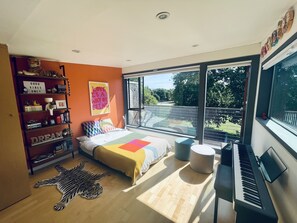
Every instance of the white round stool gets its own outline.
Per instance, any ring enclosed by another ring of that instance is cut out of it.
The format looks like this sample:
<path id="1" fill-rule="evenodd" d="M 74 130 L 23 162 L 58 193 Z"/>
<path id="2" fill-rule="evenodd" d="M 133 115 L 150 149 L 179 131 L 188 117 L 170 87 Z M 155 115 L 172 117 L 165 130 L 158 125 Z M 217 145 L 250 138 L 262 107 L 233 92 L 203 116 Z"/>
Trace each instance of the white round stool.
<path id="1" fill-rule="evenodd" d="M 191 145 L 190 158 L 190 165 L 192 169 L 200 173 L 207 173 L 205 174 L 211 173 L 213 172 L 214 158 L 215 154 L 215 150 L 210 147 L 211 146 L 203 145 L 193 145 L 192 147 Z"/>

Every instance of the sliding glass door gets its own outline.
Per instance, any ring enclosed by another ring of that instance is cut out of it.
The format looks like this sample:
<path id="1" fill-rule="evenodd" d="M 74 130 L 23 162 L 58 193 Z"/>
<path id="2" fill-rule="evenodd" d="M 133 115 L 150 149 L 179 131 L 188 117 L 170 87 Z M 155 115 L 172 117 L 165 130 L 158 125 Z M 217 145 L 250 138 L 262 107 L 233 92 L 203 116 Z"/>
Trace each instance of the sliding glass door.
<path id="1" fill-rule="evenodd" d="M 204 135 L 204 143 L 219 146 L 225 142 L 240 140 L 242 136 L 242 129 L 244 120 L 246 101 L 246 87 L 249 74 L 250 66 L 231 66 L 233 67 L 228 67 L 208 69 L 207 74 L 207 80 L 206 101 L 205 112 Z"/>

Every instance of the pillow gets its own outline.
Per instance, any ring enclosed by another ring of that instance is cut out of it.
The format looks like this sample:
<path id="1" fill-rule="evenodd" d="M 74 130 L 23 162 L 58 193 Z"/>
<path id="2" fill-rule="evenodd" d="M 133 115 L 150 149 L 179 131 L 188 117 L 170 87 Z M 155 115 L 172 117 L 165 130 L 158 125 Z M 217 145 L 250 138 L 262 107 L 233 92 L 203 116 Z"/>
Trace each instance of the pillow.
<path id="1" fill-rule="evenodd" d="M 88 141 L 91 139 L 89 137 L 85 136 L 80 136 L 75 138 L 80 142 Z"/>
<path id="2" fill-rule="evenodd" d="M 101 120 L 99 126 L 100 124 L 100 128 L 102 132 L 102 133 L 106 133 L 108 132 L 116 129 L 113 124 L 111 119 L 109 118 L 107 119 L 105 119 Z"/>
<path id="3" fill-rule="evenodd" d="M 86 121 L 88 122 L 83 122 L 82 124 L 83 130 L 85 134 L 87 137 L 91 137 L 102 133 L 100 129 L 99 122 L 100 121 Z"/>

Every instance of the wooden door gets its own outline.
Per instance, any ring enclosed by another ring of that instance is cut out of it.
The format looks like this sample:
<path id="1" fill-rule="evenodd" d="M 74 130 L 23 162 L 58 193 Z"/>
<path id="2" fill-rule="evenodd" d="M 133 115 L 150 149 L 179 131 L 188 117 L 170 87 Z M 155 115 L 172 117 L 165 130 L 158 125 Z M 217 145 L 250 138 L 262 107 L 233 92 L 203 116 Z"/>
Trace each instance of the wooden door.
<path id="1" fill-rule="evenodd" d="M 7 46 L 0 43 L 0 87 L 1 91 L 0 96 L 0 120 L 1 124 L 0 131 L 0 201 L 0 210 L 5 208 L 30 195 L 31 193 L 29 185 L 29 179 L 23 142 L 19 117 L 15 95 L 13 82 Z"/>

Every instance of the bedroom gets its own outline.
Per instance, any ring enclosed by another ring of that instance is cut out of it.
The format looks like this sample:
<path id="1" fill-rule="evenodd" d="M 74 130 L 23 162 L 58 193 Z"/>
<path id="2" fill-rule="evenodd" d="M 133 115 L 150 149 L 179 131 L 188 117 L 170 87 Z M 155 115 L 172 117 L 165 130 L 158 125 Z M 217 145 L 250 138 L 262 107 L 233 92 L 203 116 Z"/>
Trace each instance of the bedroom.
<path id="1" fill-rule="evenodd" d="M 74 4 L 68 12 L 66 8 L 67 2 L 63 3 L 40 1 L 31 1 L 27 3 L 18 2 L 22 7 L 18 8 L 7 1 L 2 1 L 1 13 L 2 17 L 1 29 L 6 31 L 1 34 L 0 42 L 8 45 L 9 55 L 28 55 L 42 58 L 42 69 L 57 69 L 57 62 L 64 65 L 71 88 L 71 95 L 68 100 L 71 108 L 71 128 L 73 132 L 73 140 L 75 151 L 78 145 L 74 137 L 83 135 L 81 123 L 87 121 L 98 119 L 111 118 L 116 127 L 124 127 L 122 115 L 126 114 L 124 103 L 124 88 L 122 74 L 153 70 L 160 68 L 169 68 L 198 63 L 225 60 L 260 54 L 261 46 L 265 43 L 267 38 L 277 26 L 278 20 L 283 17 L 290 7 L 294 5 L 295 1 L 278 2 L 254 3 L 258 7 L 252 7 L 252 3 L 246 5 L 247 9 L 244 13 L 239 10 L 243 7 L 232 1 L 224 6 L 217 6 L 215 2 L 201 6 L 201 10 L 205 10 L 204 18 L 209 18 L 209 25 L 202 26 L 206 21 L 199 18 L 199 30 L 208 34 L 204 38 L 209 38 L 210 48 L 203 50 L 203 38 L 198 34 L 188 37 L 181 36 L 174 27 L 181 26 L 183 21 L 177 20 L 178 8 L 184 9 L 184 17 L 193 20 L 195 7 L 185 6 L 177 1 L 173 7 L 167 1 L 155 8 L 148 4 L 144 15 L 152 18 L 144 24 L 137 23 L 138 19 L 129 17 L 127 12 L 131 12 L 134 17 L 143 15 L 136 9 L 145 7 L 132 1 L 127 4 L 120 4 L 116 7 L 109 3 L 102 1 L 92 4 L 98 4 L 98 8 L 102 10 L 100 27 L 104 30 L 100 35 L 104 39 L 98 48 L 95 47 L 100 38 L 94 30 L 89 28 L 93 26 L 79 21 L 86 21 L 90 18 L 97 22 L 96 11 L 92 5 L 86 5 Z M 253 123 L 250 127 L 250 143 L 258 156 L 270 146 L 274 148 L 285 162 L 288 168 L 284 175 L 276 182 L 268 186 L 281 222 L 292 222 L 297 217 L 293 210 L 296 199 L 295 187 L 296 183 L 296 175 L 293 171 L 296 167 L 296 161 L 282 141 L 274 134 L 267 130 L 254 116 L 256 114 L 258 95 L 251 103 L 255 106 L 249 114 Z M 79 198 L 73 199 L 63 214 L 53 213 L 51 204 L 59 199 L 59 195 L 53 186 L 36 190 L 30 186 L 32 195 L 20 202 L 10 208 L 0 212 L 0 220 L 10 217 L 17 222 L 21 220 L 16 216 L 23 203 L 25 211 L 23 218 L 27 219 L 41 210 L 34 206 L 39 203 L 42 208 L 47 208 L 48 212 L 38 216 L 45 220 L 49 216 L 55 215 L 56 221 L 62 221 L 62 218 L 71 219 L 66 213 L 70 208 L 79 206 L 81 201 L 87 207 L 89 202 Z M 109 86 L 110 108 L 111 112 L 105 115 L 91 116 L 88 81 L 108 82 Z M 169 176 L 174 165 L 179 170 L 181 163 L 171 157 L 154 166 L 144 179 L 152 177 L 152 182 L 147 187 L 163 182 L 152 175 L 158 166 L 166 170 L 162 172 L 164 177 Z M 109 188 L 118 189 L 128 186 L 129 182 L 126 178 L 119 175 L 120 180 L 111 178 L 115 185 L 111 185 L 106 178 L 101 180 L 104 190 L 102 196 L 95 201 L 99 203 L 107 193 L 111 196 L 115 196 L 108 192 Z M 131 198 L 132 207 L 142 206 L 143 216 L 145 211 L 162 219 L 168 221 L 161 210 L 150 208 L 144 201 L 133 203 Z M 236 16 L 245 16 L 245 20 L 240 23 L 232 23 L 231 17 L 224 14 L 220 9 L 232 5 L 237 12 Z M 38 171 L 29 184 L 34 185 L 35 179 L 49 178 L 56 174 L 56 170 L 51 166 Z M 110 15 L 118 14 L 119 18 L 128 16 L 127 25 L 117 25 L 103 17 L 114 8 L 115 12 Z M 138 40 L 140 33 L 134 33 L 134 40 L 129 34 L 129 23 L 141 27 L 148 27 L 142 30 L 145 46 L 139 45 Z M 276 47 L 272 49 L 266 58 L 295 34 L 296 30 L 296 21 L 290 31 L 286 33 Z M 144 187 L 142 192 L 137 187 L 126 194 L 121 193 L 119 201 L 124 202 L 131 194 L 135 193 L 135 198 L 149 189 Z M 50 192 L 51 199 L 46 206 L 40 197 L 35 200 L 30 200 L 36 193 L 43 193 L 43 198 Z M 170 11 L 170 16 L 167 21 L 158 21 L 155 17 L 157 13 L 163 11 Z M 198 204 L 195 211 L 186 214 L 187 220 L 193 220 L 202 213 Z M 173 145 L 175 136 L 146 131 L 146 133 L 164 137 Z M 48 9 L 52 9 L 53 15 L 57 20 L 36 19 L 46 15 Z M 64 162 L 69 168 L 74 166 L 81 158 L 75 154 L 75 160 L 70 159 Z M 228 43 L 229 35 L 241 34 L 241 38 L 235 43 Z M 213 203 L 209 206 L 204 204 L 210 216 L 204 222 L 212 221 Z M 90 206 L 90 221 L 104 212 L 101 206 L 101 212 L 92 215 L 94 202 Z M 150 36 L 151 33 L 159 33 L 159 45 L 151 46 L 156 40 Z M 131 212 L 126 205 L 118 216 L 127 216 Z M 226 27 L 216 23 L 219 17 L 226 18 Z M 190 25 L 183 27 L 184 32 L 192 32 L 196 27 Z M 219 40 L 213 39 L 217 30 L 224 34 Z M 79 209 L 75 209 L 84 221 L 89 219 Z M 134 49 L 134 55 L 126 54 L 120 55 L 128 49 Z M 90 10 L 82 17 L 76 16 L 78 12 Z M 82 31 L 70 27 L 70 23 L 77 24 Z M 6 135 L 7 127 L 1 126 L 1 132 Z M 168 35 L 176 35 L 177 39 L 171 41 Z M 96 165 L 87 163 L 86 166 L 91 165 L 92 170 L 96 171 Z M 149 30 L 156 23 L 159 30 Z M 235 32 L 227 35 L 226 31 L 233 28 Z M 253 42 L 248 42 L 243 35 L 249 36 Z M 81 49 L 82 41 L 90 43 Z M 260 26 L 263 30 L 256 30 L 255 22 Z M 121 7 L 131 7 L 126 13 Z M 121 58 L 115 63 L 111 62 L 113 58 Z M 191 169 L 184 169 L 186 177 Z M 169 170 L 164 167 L 171 161 Z M 101 52 L 100 57 L 96 57 L 96 51 Z M 252 18 L 248 16 L 252 12 L 256 15 Z M 80 53 L 71 52 L 71 50 L 81 50 Z M 11 144 L 4 144 L 7 148 L 11 148 Z M 155 52 L 161 46 L 167 47 Z M 166 22 L 170 22 L 170 28 L 166 26 Z M 88 30 L 88 35 L 81 34 Z M 191 47 L 197 43 L 201 46 Z M 254 20 L 246 24 L 250 18 Z M 52 33 L 47 31 L 53 27 Z M 224 46 L 218 44 L 225 41 Z M 116 196 L 110 200 L 116 201 Z M 215 13 L 209 17 L 210 12 Z M 1 135 L 2 142 L 5 137 Z M 44 32 L 46 36 L 41 37 Z M 122 47 L 120 52 L 118 47 Z M 196 183 L 200 180 L 196 178 Z M 136 56 L 140 54 L 145 56 Z"/>

